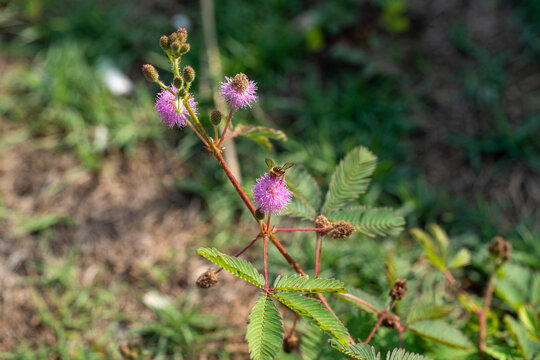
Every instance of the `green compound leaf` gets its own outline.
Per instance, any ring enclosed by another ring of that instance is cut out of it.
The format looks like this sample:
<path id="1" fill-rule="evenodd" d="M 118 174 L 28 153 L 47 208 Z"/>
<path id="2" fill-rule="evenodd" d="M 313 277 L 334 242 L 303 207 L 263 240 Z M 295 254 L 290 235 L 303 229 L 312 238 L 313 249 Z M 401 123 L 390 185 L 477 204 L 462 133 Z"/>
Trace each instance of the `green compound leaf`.
<path id="1" fill-rule="evenodd" d="M 472 346 L 471 341 L 459 330 L 440 320 L 424 320 L 409 325 L 409 330 L 423 337 L 428 338 L 441 343 L 452 347 L 466 349 Z"/>
<path id="2" fill-rule="evenodd" d="M 528 336 L 526 328 L 509 315 L 504 316 L 504 322 L 505 322 L 509 331 L 516 342 L 524 360 L 532 359 L 534 355 L 540 354 L 540 344 L 534 341 Z"/>
<path id="3" fill-rule="evenodd" d="M 332 176 L 329 188 L 324 205 L 321 212 L 326 213 L 337 210 L 346 206 L 366 191 L 369 185 L 371 176 L 376 167 L 377 160 L 376 156 L 365 147 L 359 146 L 349 152 L 336 168 Z"/>
<path id="4" fill-rule="evenodd" d="M 345 354 L 359 360 L 381 360 L 381 354 L 376 352 L 375 348 L 372 346 L 364 344 L 352 344 L 346 347 L 339 343 L 333 340 L 330 341 L 332 347 Z M 430 359 L 421 355 L 407 352 L 405 349 L 396 348 L 391 352 L 389 351 L 386 356 L 386 360 L 430 360 Z"/>
<path id="5" fill-rule="evenodd" d="M 199 248 L 197 253 L 226 270 L 260 288 L 264 288 L 264 277 L 256 270 L 252 264 L 241 259 L 229 256 L 220 252 L 214 248 Z"/>
<path id="6" fill-rule="evenodd" d="M 288 186 L 292 192 L 293 196 L 290 203 L 287 207 L 285 214 L 294 217 L 300 217 L 312 221 L 317 214 L 321 201 L 321 191 L 317 183 L 313 177 L 302 168 L 294 168 L 287 172 L 287 174 L 285 178 Z"/>
<path id="7" fill-rule="evenodd" d="M 283 291 L 313 293 L 345 293 L 348 291 L 344 287 L 343 282 L 333 279 L 315 278 L 311 278 L 308 276 L 303 276 L 295 273 L 294 275 L 285 277 L 278 276 L 273 284 L 274 290 Z"/>
<path id="8" fill-rule="evenodd" d="M 347 330 L 338 318 L 334 315 L 318 300 L 303 296 L 297 293 L 279 293 L 274 295 L 275 298 L 294 311 L 337 339 L 342 345 L 347 345 L 349 336 Z"/>
<path id="9" fill-rule="evenodd" d="M 246 336 L 246 340 L 248 341 L 250 356 L 252 360 L 273 360 L 278 352 L 282 344 L 282 337 L 283 331 L 282 320 L 278 310 L 269 294 L 264 293 L 259 298 L 250 313 Z"/>
<path id="10" fill-rule="evenodd" d="M 403 229 L 405 222 L 403 217 L 395 213 L 393 209 L 389 208 L 373 208 L 365 206 L 360 206 L 356 207 L 346 208 L 338 211 L 330 212 L 326 215 L 329 220 L 336 221 L 343 220 L 352 224 L 358 232 L 370 237 L 380 236 L 395 235 L 399 234 Z"/>
<path id="11" fill-rule="evenodd" d="M 422 355 L 407 352 L 405 349 L 401 349 L 395 348 L 391 353 L 389 352 L 387 353 L 386 360 L 430 360 L 430 359 Z"/>
<path id="12" fill-rule="evenodd" d="M 272 145 L 270 139 L 285 141 L 287 141 L 287 136 L 283 131 L 265 127 L 263 126 L 245 125 L 247 126 L 239 125 L 232 131 L 228 137 L 244 136 L 259 144 L 262 147 L 269 152 L 272 151 Z"/>
<path id="13" fill-rule="evenodd" d="M 380 353 L 376 352 L 374 347 L 369 345 L 363 344 L 353 344 L 346 346 L 332 339 L 330 343 L 332 347 L 341 352 L 356 359 L 363 360 L 380 360 L 381 358 Z"/>

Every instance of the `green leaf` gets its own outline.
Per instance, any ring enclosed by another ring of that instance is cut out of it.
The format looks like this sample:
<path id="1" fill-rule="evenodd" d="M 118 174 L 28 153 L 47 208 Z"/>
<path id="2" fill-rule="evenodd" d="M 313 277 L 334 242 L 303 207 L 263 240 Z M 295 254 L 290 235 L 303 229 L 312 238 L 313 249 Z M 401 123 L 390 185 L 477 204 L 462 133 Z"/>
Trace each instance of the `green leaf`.
<path id="1" fill-rule="evenodd" d="M 430 360 L 430 359 L 421 355 L 414 353 L 410 353 L 405 350 L 406 349 L 395 348 L 391 353 L 389 352 L 387 353 L 386 360 Z"/>
<path id="2" fill-rule="evenodd" d="M 388 251 L 386 257 L 385 269 L 385 273 L 387 280 L 389 286 L 391 287 L 396 282 L 397 278 L 396 264 L 395 263 L 393 253 L 390 251 Z"/>
<path id="3" fill-rule="evenodd" d="M 467 249 L 463 248 L 458 251 L 458 252 L 452 259 L 447 267 L 451 269 L 453 268 L 457 268 L 465 266 L 470 264 L 471 259 L 471 255 L 469 251 Z"/>
<path id="4" fill-rule="evenodd" d="M 423 320 L 430 320 L 439 319 L 444 317 L 452 312 L 454 308 L 453 306 L 445 304 L 434 304 L 427 299 L 421 299 L 414 302 L 411 306 L 407 314 L 406 321 L 407 324 L 411 324 Z"/>
<path id="5" fill-rule="evenodd" d="M 273 286 L 274 290 L 281 291 L 301 292 L 310 293 L 346 293 L 347 291 L 344 287 L 343 282 L 333 279 L 315 278 L 311 278 L 308 276 L 303 276 L 295 273 L 294 275 L 286 277 L 277 276 Z"/>
<path id="6" fill-rule="evenodd" d="M 250 313 L 247 329 L 246 338 L 248 342 L 250 355 L 251 359 L 256 360 L 273 360 L 278 352 L 282 344 L 282 337 L 283 331 L 282 320 L 278 310 L 272 299 L 268 294 L 264 293 L 259 298 Z"/>
<path id="7" fill-rule="evenodd" d="M 472 346 L 471 341 L 459 330 L 443 321 L 437 320 L 423 320 L 425 321 L 420 321 L 413 324 L 409 325 L 409 330 L 419 335 L 452 347 L 466 349 Z"/>
<path id="8" fill-rule="evenodd" d="M 213 248 L 199 248 L 197 252 L 200 255 L 211 261 L 224 269 L 262 289 L 264 286 L 264 277 L 256 270 L 252 264 L 244 260 L 224 254 Z"/>
<path id="9" fill-rule="evenodd" d="M 429 227 L 430 230 L 438 244 L 440 252 L 442 259 L 446 259 L 447 257 L 447 251 L 449 247 L 449 243 L 450 243 L 448 236 L 445 231 L 436 224 L 430 224 Z"/>
<path id="10" fill-rule="evenodd" d="M 277 140 L 286 141 L 288 140 L 286 135 L 283 131 L 275 129 L 262 126 L 246 125 L 240 125 L 235 128 L 231 136 L 235 136 L 238 135 L 248 137 L 253 136 L 264 137 Z"/>
<path id="11" fill-rule="evenodd" d="M 270 139 L 280 140 L 283 141 L 287 141 L 287 137 L 285 133 L 280 130 L 269 128 L 263 126 L 245 125 L 239 125 L 230 133 L 229 137 L 233 137 L 240 136 L 246 137 L 257 143 L 267 151 L 272 151 L 272 145 Z"/>
<path id="12" fill-rule="evenodd" d="M 295 168 L 288 172 L 285 178 L 288 186 L 293 193 L 293 196 L 290 203 L 287 207 L 285 214 L 291 216 L 304 218 L 312 221 L 317 214 L 321 203 L 321 191 L 316 181 L 311 175 L 301 168 Z"/>
<path id="13" fill-rule="evenodd" d="M 346 208 L 338 211 L 331 212 L 326 215 L 329 220 L 336 221 L 343 220 L 352 224 L 358 232 L 370 237 L 392 235 L 397 235 L 402 231 L 405 221 L 403 217 L 395 213 L 393 209 L 389 208 L 373 208 L 365 206 L 359 206 L 357 207 Z"/>
<path id="14" fill-rule="evenodd" d="M 321 329 L 335 337 L 339 342 L 345 345 L 348 344 L 349 338 L 348 331 L 337 317 L 333 314 L 318 300 L 303 296 L 297 293 L 279 293 L 274 295 L 279 301 L 300 315 L 313 323 Z"/>
<path id="15" fill-rule="evenodd" d="M 540 343 L 534 341 L 528 336 L 527 331 L 523 326 L 512 317 L 507 314 L 504 319 L 508 329 L 512 335 L 518 346 L 524 360 L 532 359 L 534 355 L 538 355 L 540 352 Z"/>
<path id="16" fill-rule="evenodd" d="M 427 233 L 420 229 L 416 228 L 410 230 L 411 235 L 417 239 L 424 248 L 426 257 L 428 258 L 433 265 L 439 269 L 444 271 L 446 268 L 446 264 L 444 260 L 440 257 L 432 239 Z"/>
<path id="17" fill-rule="evenodd" d="M 336 168 L 332 176 L 325 202 L 322 209 L 322 213 L 326 213 L 337 210 L 346 206 L 366 191 L 369 185 L 371 176 L 376 167 L 377 160 L 376 156 L 365 147 L 359 146 L 349 152 Z"/>
<path id="18" fill-rule="evenodd" d="M 351 344 L 346 346 L 332 339 L 330 342 L 331 346 L 341 352 L 356 359 L 363 360 L 381 360 L 381 355 L 374 350 L 376 349 L 372 346 L 364 344 Z"/>

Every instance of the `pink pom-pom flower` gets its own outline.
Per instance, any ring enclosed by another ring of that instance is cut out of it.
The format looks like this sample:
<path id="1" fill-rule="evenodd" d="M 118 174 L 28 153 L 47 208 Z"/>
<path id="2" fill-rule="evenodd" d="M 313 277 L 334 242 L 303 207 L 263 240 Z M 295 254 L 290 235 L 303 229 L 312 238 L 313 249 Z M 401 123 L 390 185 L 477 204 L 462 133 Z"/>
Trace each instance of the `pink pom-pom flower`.
<path id="1" fill-rule="evenodd" d="M 181 112 L 177 112 L 176 107 L 176 98 L 171 92 L 163 88 L 156 98 L 156 103 L 155 107 L 158 112 L 163 123 L 171 127 L 177 125 L 180 129 L 187 125 L 186 120 L 189 115 L 187 108 L 180 103 Z M 196 105 L 197 107 L 197 103 L 191 96 L 188 101 L 195 114 L 197 114 Z M 170 88 L 176 95 L 177 89 L 172 84 Z"/>
<path id="2" fill-rule="evenodd" d="M 267 172 L 265 175 L 257 179 L 257 183 L 253 190 L 254 200 L 260 211 L 264 213 L 279 214 L 284 210 L 290 200 L 292 194 L 290 190 L 287 188 L 286 183 L 282 178 L 274 177 Z"/>
<path id="3" fill-rule="evenodd" d="M 226 81 L 221 83 L 221 95 L 233 109 L 251 107 L 251 104 L 257 100 L 257 95 L 256 93 L 257 87 L 255 82 L 248 79 L 246 75 L 242 73 L 238 73 L 234 78 L 225 77 Z"/>

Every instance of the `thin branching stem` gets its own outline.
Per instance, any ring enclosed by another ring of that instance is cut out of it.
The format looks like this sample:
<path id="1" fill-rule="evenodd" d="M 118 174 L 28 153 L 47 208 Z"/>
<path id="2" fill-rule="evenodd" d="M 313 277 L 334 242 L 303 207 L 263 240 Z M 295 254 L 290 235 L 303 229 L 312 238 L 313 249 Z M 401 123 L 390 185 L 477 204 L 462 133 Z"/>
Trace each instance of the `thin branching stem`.
<path id="1" fill-rule="evenodd" d="M 325 228 L 277 228 L 272 231 L 279 232 L 286 232 L 303 231 L 307 231 L 324 232 L 328 230 Z"/>
<path id="2" fill-rule="evenodd" d="M 220 148 L 223 143 L 225 139 L 225 135 L 229 127 L 232 116 L 235 108 L 235 104 L 233 103 L 230 110 L 224 129 L 221 135 L 221 137 L 218 143 L 218 148 Z"/>
<path id="3" fill-rule="evenodd" d="M 386 315 L 391 308 L 393 304 L 393 301 L 392 301 L 383 312 L 379 314 L 379 317 L 377 322 L 366 339 L 364 343 L 364 344 L 368 344 L 371 339 L 379 327 L 383 320 Z"/>
<path id="4" fill-rule="evenodd" d="M 481 311 L 477 314 L 479 322 L 479 350 L 482 354 L 485 350 L 486 326 L 487 314 L 488 314 L 494 288 L 496 276 L 496 272 L 491 274 L 486 290 L 483 307 Z"/>
<path id="5" fill-rule="evenodd" d="M 240 256 L 246 251 L 261 237 L 261 233 L 259 233 L 250 243 L 236 254 L 235 253 L 234 257 L 238 257 Z M 220 272 L 224 268 L 221 268 L 216 271 L 216 274 Z"/>
<path id="6" fill-rule="evenodd" d="M 341 293 L 339 295 L 347 298 L 357 302 L 365 306 L 376 313 L 376 314 L 380 314 L 382 312 L 381 311 L 375 308 L 375 307 L 364 300 L 361 299 L 351 294 L 347 293 Z"/>
<path id="7" fill-rule="evenodd" d="M 267 249 L 268 235 L 265 234 L 264 237 L 264 263 L 265 281 L 265 289 L 269 289 L 268 279 L 268 275 L 267 256 Z"/>

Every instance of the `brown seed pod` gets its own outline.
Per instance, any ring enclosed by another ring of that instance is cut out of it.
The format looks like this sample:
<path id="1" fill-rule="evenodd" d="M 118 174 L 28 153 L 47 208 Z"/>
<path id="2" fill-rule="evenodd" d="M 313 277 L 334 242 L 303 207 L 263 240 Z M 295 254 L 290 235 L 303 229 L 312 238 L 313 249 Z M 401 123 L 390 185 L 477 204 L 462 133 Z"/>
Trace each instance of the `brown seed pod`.
<path id="1" fill-rule="evenodd" d="M 290 353 L 299 347 L 299 339 L 293 334 L 291 334 L 291 335 L 284 338 L 283 343 L 283 348 L 286 353 Z"/>
<path id="2" fill-rule="evenodd" d="M 394 284 L 389 294 L 392 300 L 396 301 L 397 300 L 402 300 L 405 296 L 408 288 L 406 279 L 398 279 Z"/>
<path id="3" fill-rule="evenodd" d="M 334 239 L 342 239 L 350 237 L 355 231 L 355 227 L 351 224 L 347 222 L 342 220 L 331 224 L 330 230 L 328 231 L 328 235 Z"/>
<path id="4" fill-rule="evenodd" d="M 330 227 L 331 225 L 330 221 L 323 215 L 319 215 L 315 217 L 314 222 L 317 228 L 322 228 L 326 229 Z"/>
<path id="5" fill-rule="evenodd" d="M 199 277 L 196 282 L 197 286 L 204 289 L 212 287 L 218 282 L 218 277 L 215 271 L 209 269 L 200 276 Z"/>

